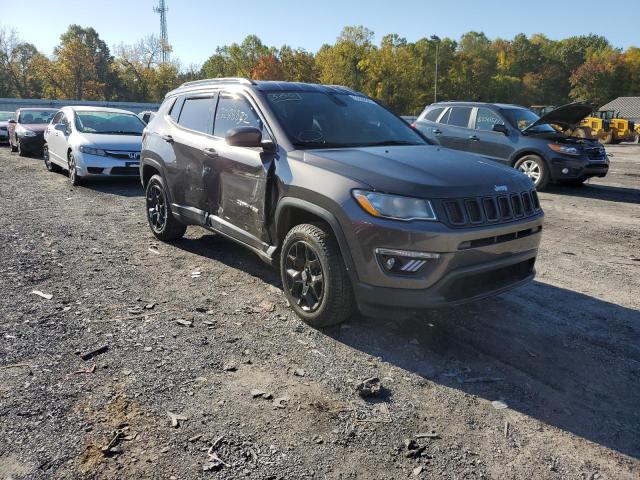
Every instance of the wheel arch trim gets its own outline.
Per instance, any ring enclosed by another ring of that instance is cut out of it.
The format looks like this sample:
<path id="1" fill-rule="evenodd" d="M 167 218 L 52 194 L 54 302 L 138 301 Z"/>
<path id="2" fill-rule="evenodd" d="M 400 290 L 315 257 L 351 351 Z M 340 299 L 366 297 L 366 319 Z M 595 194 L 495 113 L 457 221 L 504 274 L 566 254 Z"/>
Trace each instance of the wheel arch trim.
<path id="1" fill-rule="evenodd" d="M 335 215 L 326 209 L 308 201 L 293 197 L 282 197 L 278 203 L 275 214 L 275 219 L 276 233 L 279 238 L 283 238 L 286 233 L 280 230 L 281 226 L 282 214 L 289 208 L 300 209 L 320 218 L 326 222 L 331 228 L 336 239 L 348 273 L 352 280 L 357 280 L 357 274 L 347 239 L 339 222 Z M 278 249 L 282 246 L 278 244 Z"/>

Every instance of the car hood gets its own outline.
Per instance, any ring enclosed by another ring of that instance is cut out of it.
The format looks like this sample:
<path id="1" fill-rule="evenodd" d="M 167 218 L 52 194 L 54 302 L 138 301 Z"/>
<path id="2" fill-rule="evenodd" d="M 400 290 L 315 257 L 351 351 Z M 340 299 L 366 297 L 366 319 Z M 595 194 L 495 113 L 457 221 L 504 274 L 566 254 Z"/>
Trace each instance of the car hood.
<path id="1" fill-rule="evenodd" d="M 528 130 L 537 125 L 546 124 L 555 124 L 564 127 L 574 127 L 579 124 L 582 120 L 593 112 L 593 106 L 585 103 L 573 103 L 559 107 L 544 115 L 538 120 L 527 127 L 524 131 Z"/>
<path id="2" fill-rule="evenodd" d="M 108 150 L 141 151 L 142 141 L 142 136 L 128 135 L 96 134 L 79 133 L 80 139 L 79 143 L 85 145 L 101 149 Z"/>
<path id="3" fill-rule="evenodd" d="M 28 130 L 30 130 L 39 133 L 44 132 L 47 128 L 49 124 L 31 124 L 21 123 L 17 125 L 19 125 Z"/>
<path id="4" fill-rule="evenodd" d="M 495 195 L 497 191 L 522 191 L 532 188 L 532 182 L 523 174 L 511 168 L 503 166 L 475 155 L 455 151 L 432 145 L 416 146 L 372 147 L 341 149 L 309 150 L 302 152 L 303 161 L 365 183 L 377 191 L 424 198 L 455 198 L 469 196 Z"/>

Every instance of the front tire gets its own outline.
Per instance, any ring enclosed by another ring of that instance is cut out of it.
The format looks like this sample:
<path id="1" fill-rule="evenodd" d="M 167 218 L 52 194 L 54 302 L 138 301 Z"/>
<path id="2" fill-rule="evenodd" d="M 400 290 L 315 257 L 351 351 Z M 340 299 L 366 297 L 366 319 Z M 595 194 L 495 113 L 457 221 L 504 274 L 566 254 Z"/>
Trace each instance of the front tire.
<path id="1" fill-rule="evenodd" d="M 542 190 L 547 187 L 549 180 L 549 172 L 545 161 L 540 157 L 536 155 L 526 155 L 521 158 L 515 163 L 514 167 L 529 177 L 533 182 L 537 190 Z"/>
<path id="2" fill-rule="evenodd" d="M 19 156 L 22 157 L 26 157 L 27 155 L 27 154 L 24 150 L 21 144 L 21 142 L 18 138 L 17 143 L 17 151 Z"/>
<path id="3" fill-rule="evenodd" d="M 80 186 L 83 182 L 83 178 L 77 174 L 77 171 L 75 158 L 72 152 L 68 152 L 68 175 L 72 185 L 75 186 Z"/>
<path id="4" fill-rule="evenodd" d="M 281 278 L 285 295 L 292 309 L 304 322 L 315 328 L 321 328 L 342 323 L 353 314 L 355 303 L 352 288 L 338 245 L 329 227 L 325 224 L 301 224 L 292 228 L 284 239 L 280 259 Z"/>
<path id="5" fill-rule="evenodd" d="M 164 242 L 168 242 L 176 240 L 180 238 L 185 234 L 187 226 L 176 219 L 171 211 L 166 188 L 162 177 L 156 174 L 152 176 L 147 185 L 145 194 L 146 198 L 146 207 L 149 226 L 155 237 Z"/>

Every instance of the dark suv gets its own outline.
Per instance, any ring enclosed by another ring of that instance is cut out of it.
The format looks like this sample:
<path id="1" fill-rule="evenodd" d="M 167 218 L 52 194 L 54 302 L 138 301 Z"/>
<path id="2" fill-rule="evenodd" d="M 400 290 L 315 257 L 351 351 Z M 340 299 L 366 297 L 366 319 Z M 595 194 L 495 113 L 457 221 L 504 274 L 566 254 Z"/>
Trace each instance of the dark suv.
<path id="1" fill-rule="evenodd" d="M 593 106 L 577 103 L 560 107 L 540 117 L 528 108 L 514 105 L 463 102 L 443 102 L 428 106 L 413 125 L 433 142 L 448 148 L 478 154 L 484 157 L 516 168 L 530 177 L 539 191 L 553 181 L 580 184 L 593 176 L 604 177 L 607 173 L 610 164 L 604 147 L 596 140 L 566 136 L 551 125 L 568 130 L 574 130 L 581 120 L 591 113 Z"/>
<path id="2" fill-rule="evenodd" d="M 252 81 L 244 79 L 219 79 L 186 83 L 169 94 L 144 132 L 140 174 L 146 193 L 146 210 L 151 231 L 163 242 L 180 238 L 188 225 L 199 225 L 240 243 L 273 264 L 279 264 L 284 292 L 294 311 L 305 321 L 319 328 L 345 320 L 356 307 L 366 314 L 419 308 L 455 304 L 500 293 L 531 280 L 541 234 L 543 214 L 531 179 L 515 170 L 430 144 L 408 124 L 368 97 L 343 87 L 293 83 Z"/>

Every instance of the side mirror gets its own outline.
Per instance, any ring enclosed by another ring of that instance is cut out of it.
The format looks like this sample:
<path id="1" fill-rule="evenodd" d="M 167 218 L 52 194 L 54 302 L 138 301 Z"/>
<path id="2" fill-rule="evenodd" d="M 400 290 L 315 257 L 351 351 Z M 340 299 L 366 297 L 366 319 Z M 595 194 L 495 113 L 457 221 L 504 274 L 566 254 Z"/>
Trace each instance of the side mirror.
<path id="1" fill-rule="evenodd" d="M 496 132 L 503 133 L 503 134 L 508 136 L 509 132 L 509 131 L 504 124 L 495 124 L 493 127 L 493 131 Z"/>
<path id="2" fill-rule="evenodd" d="M 237 127 L 228 131 L 225 137 L 227 144 L 231 146 L 246 147 L 262 147 L 262 131 L 254 127 Z"/>
<path id="3" fill-rule="evenodd" d="M 63 124 L 55 124 L 54 127 L 54 129 L 63 133 L 67 133 L 67 126 Z"/>

